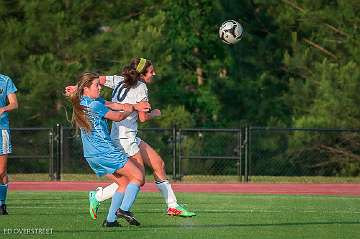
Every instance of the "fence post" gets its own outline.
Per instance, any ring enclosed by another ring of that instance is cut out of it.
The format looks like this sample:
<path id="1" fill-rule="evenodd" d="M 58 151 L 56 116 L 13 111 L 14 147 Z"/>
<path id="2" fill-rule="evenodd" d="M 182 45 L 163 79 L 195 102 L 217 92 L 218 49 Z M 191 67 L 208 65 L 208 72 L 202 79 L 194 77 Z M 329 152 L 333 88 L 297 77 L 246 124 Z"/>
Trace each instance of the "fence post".
<path id="1" fill-rule="evenodd" d="M 251 170 L 252 158 L 251 152 L 252 154 L 252 148 L 251 150 L 252 144 L 251 146 L 252 138 L 252 127 L 250 126 L 248 126 L 248 170 L 247 168 L 248 174 L 248 178 L 247 180 L 248 182 L 251 181 L 251 172 L 252 174 Z"/>
<path id="2" fill-rule="evenodd" d="M 245 148 L 244 152 L 245 156 L 244 169 L 244 181 L 247 182 L 248 182 L 248 155 L 249 157 L 248 153 L 249 153 L 248 149 L 249 139 L 248 140 L 249 133 L 249 129 L 247 125 L 245 128 L 245 137 L 244 142 Z"/>
<path id="3" fill-rule="evenodd" d="M 177 128 L 175 123 L 172 128 L 172 147 L 173 163 L 173 169 L 172 174 L 173 180 L 176 180 L 176 154 L 177 138 Z"/>
<path id="4" fill-rule="evenodd" d="M 57 154 L 56 158 L 55 173 L 55 179 L 58 181 L 62 180 L 61 179 L 61 167 L 62 159 L 63 151 L 62 153 L 63 147 L 63 129 L 61 125 L 57 123 L 56 128 L 56 150 Z"/>
<path id="5" fill-rule="evenodd" d="M 242 182 L 242 147 L 243 149 L 242 134 L 241 129 L 240 127 L 238 132 L 239 148 L 239 156 L 238 167 L 238 171 L 239 181 Z"/>
<path id="6" fill-rule="evenodd" d="M 54 173 L 54 133 L 52 127 L 49 131 L 49 177 L 51 181 L 53 181 L 55 180 Z"/>
<path id="7" fill-rule="evenodd" d="M 178 159 L 179 157 L 178 164 L 178 177 L 177 177 L 180 182 L 182 178 L 181 169 L 181 163 L 182 159 L 181 150 L 181 129 L 178 129 L 177 133 L 178 145 Z"/>

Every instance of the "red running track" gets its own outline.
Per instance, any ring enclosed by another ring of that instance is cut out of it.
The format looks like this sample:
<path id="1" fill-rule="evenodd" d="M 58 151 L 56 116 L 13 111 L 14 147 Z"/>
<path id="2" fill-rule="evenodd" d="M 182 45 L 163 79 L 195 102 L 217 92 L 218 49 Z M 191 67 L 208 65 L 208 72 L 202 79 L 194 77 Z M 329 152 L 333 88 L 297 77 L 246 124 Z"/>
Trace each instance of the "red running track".
<path id="1" fill-rule="evenodd" d="M 205 183 L 197 184 L 173 183 L 172 186 L 175 192 L 198 192 L 221 193 L 231 193 L 254 194 L 290 194 L 313 195 L 337 195 L 360 196 L 360 184 L 287 184 L 283 183 L 279 184 L 247 183 L 229 184 L 221 184 Z M 88 191 L 96 189 L 96 187 L 100 186 L 104 187 L 110 183 L 104 182 L 77 182 L 72 181 L 50 182 L 18 181 L 9 183 L 9 190 L 16 190 L 39 191 Z M 142 187 L 141 191 L 146 192 L 153 192 L 158 191 L 154 183 L 147 183 Z"/>

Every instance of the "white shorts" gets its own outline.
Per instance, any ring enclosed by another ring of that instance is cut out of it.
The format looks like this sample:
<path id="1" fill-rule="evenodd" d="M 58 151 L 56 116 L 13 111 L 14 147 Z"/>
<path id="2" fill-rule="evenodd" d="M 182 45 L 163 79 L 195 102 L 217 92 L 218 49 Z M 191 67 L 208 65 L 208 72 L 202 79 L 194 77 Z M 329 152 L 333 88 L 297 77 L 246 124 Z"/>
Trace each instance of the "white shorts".
<path id="1" fill-rule="evenodd" d="M 138 133 L 134 131 L 129 131 L 124 134 L 120 136 L 115 137 L 115 135 L 111 135 L 112 142 L 113 142 L 115 146 L 122 150 L 124 150 L 126 154 L 130 157 L 135 155 L 135 154 L 139 152 L 140 149 L 139 146 L 141 142 L 141 139 L 135 135 Z"/>
<path id="2" fill-rule="evenodd" d="M 12 152 L 12 147 L 10 139 L 10 130 L 8 129 L 1 129 L 0 132 L 1 132 L 0 139 L 0 155 L 8 154 Z"/>

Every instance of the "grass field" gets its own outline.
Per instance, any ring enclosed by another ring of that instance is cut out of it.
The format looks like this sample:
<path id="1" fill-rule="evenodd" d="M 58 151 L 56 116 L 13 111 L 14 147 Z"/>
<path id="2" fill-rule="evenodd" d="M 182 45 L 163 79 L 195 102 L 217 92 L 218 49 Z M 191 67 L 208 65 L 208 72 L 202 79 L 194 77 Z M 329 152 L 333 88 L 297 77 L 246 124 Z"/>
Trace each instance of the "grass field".
<path id="1" fill-rule="evenodd" d="M 359 238 L 360 232 L 360 197 L 286 195 L 251 195 L 229 194 L 189 193 L 177 193 L 178 199 L 190 208 L 197 212 L 198 216 L 191 218 L 185 218 L 169 217 L 165 215 L 165 208 L 159 193 L 140 193 L 134 206 L 133 211 L 142 224 L 140 227 L 129 227 L 125 222 L 121 221 L 124 227 L 112 229 L 102 228 L 101 224 L 106 215 L 106 211 L 109 205 L 109 201 L 102 203 L 99 214 L 99 219 L 95 221 L 91 220 L 87 212 L 87 192 L 51 192 L 11 191 L 8 196 L 8 208 L 10 215 L 0 217 L 0 238 L 85 238 L 89 239 L 102 238 L 149 238 L 153 239 L 194 238 L 198 239 L 213 238 L 257 238 L 313 238 L 320 239 L 343 238 Z M 35 228 L 45 228 L 53 232 L 49 235 L 19 235 L 14 232 L 23 229 L 33 229 Z"/>

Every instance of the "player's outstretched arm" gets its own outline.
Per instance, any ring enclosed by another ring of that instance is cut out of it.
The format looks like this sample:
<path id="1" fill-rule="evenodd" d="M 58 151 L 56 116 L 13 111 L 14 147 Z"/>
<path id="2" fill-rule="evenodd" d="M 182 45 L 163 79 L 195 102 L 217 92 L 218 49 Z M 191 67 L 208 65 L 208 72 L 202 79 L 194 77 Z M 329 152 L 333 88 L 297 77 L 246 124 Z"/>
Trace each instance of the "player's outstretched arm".
<path id="1" fill-rule="evenodd" d="M 110 111 L 107 112 L 104 117 L 107 119 L 108 119 L 112 121 L 119 121 L 123 120 L 129 116 L 132 112 L 133 111 L 126 111 L 122 112 L 110 110 Z"/>
<path id="2" fill-rule="evenodd" d="M 161 111 L 158 109 L 154 109 L 149 112 L 139 112 L 139 118 L 140 122 L 145 122 L 154 118 L 157 117 L 161 116 Z"/>
<path id="3" fill-rule="evenodd" d="M 125 104 L 118 103 L 107 101 L 105 101 L 105 106 L 111 109 L 111 110 L 118 111 L 127 111 L 131 112 L 134 111 L 134 106 L 131 104 L 123 103 Z"/>
<path id="4" fill-rule="evenodd" d="M 151 108 L 150 104 L 147 102 L 140 102 L 136 104 L 121 103 L 106 101 L 105 104 L 107 107 L 113 110 L 120 111 L 131 111 L 131 112 L 135 110 L 140 112 L 141 111 L 148 112 Z"/>

